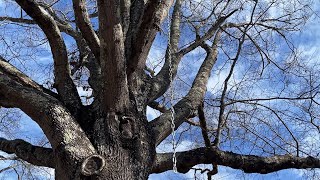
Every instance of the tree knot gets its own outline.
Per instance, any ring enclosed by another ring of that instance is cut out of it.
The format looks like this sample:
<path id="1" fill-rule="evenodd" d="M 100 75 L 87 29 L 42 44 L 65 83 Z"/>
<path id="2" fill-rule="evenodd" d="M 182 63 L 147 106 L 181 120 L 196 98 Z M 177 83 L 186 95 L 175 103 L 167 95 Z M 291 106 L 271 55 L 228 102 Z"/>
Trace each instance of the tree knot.
<path id="1" fill-rule="evenodd" d="M 120 123 L 119 128 L 122 137 L 128 139 L 132 139 L 134 136 L 136 132 L 135 127 L 135 121 L 133 117 L 129 116 L 122 116 L 120 119 Z"/>
<path id="2" fill-rule="evenodd" d="M 105 160 L 102 156 L 98 155 L 94 155 L 90 156 L 84 160 L 81 166 L 81 173 L 86 176 L 91 176 L 97 174 L 99 174 L 103 169 L 105 165 Z"/>

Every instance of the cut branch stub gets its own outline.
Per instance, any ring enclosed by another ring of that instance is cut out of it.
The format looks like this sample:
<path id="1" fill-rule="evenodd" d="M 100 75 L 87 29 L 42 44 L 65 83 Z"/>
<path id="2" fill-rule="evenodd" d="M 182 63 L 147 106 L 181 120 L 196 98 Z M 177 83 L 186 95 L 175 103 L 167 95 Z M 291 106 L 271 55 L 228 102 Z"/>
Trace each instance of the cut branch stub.
<path id="1" fill-rule="evenodd" d="M 81 173 L 86 176 L 90 176 L 98 174 L 102 171 L 105 166 L 105 160 L 102 156 L 98 155 L 93 155 L 91 156 L 90 156 L 83 161 L 81 168 Z"/>

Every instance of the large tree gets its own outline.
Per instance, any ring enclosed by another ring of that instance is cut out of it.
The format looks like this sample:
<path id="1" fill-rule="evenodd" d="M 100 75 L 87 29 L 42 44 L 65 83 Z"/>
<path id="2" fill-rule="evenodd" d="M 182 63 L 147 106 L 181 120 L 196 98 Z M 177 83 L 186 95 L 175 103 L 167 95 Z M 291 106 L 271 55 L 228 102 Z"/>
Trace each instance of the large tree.
<path id="1" fill-rule="evenodd" d="M 319 149 L 304 146 L 306 138 L 319 137 L 319 110 L 318 97 L 319 83 L 316 65 L 307 64 L 299 54 L 288 34 L 293 31 L 298 31 L 310 16 L 312 8 L 310 2 L 274 0 L 270 1 L 246 0 L 233 1 L 179 0 L 99 0 L 95 1 L 77 0 L 67 1 L 15 0 L 15 3 L 6 0 L 9 6 L 21 8 L 21 12 L 9 13 L 0 17 L 2 22 L 0 70 L 0 108 L 18 108 L 39 125 L 50 143 L 48 147 L 37 146 L 20 139 L 9 140 L 0 137 L 0 150 L 10 154 L 15 154 L 16 158 L 34 165 L 55 168 L 55 179 L 147 179 L 150 174 L 163 172 L 174 168 L 172 158 L 175 153 L 178 173 L 186 173 L 197 164 L 212 164 L 209 175 L 217 173 L 217 166 L 221 165 L 243 170 L 248 173 L 268 173 L 290 168 L 304 169 L 309 168 L 320 168 Z M 50 46 L 53 61 L 54 83 L 50 86 L 28 76 L 25 67 L 18 63 L 23 59 L 33 58 L 36 62 L 40 55 L 33 55 L 47 42 Z M 173 129 L 183 135 L 183 127 L 192 127 L 196 137 L 202 138 L 194 148 L 180 152 L 156 153 L 156 147 L 170 136 Z M 150 54 L 152 48 L 160 45 L 164 48 L 163 63 L 157 66 L 153 66 L 158 61 Z M 217 89 L 206 85 L 222 72 L 227 72 Z M 83 102 L 76 89 L 82 87 L 92 92 L 87 103 Z M 152 120 L 147 120 L 146 110 L 148 106 L 161 112 L 160 116 Z M 196 73 L 181 64 L 188 62 L 195 62 Z M 22 41 L 21 30 L 34 33 Z M 18 27 L 15 35 L 6 32 Z M 173 85 L 177 87 L 175 92 L 168 90 Z M 187 76 L 191 81 L 183 81 L 183 76 Z M 194 60 L 193 54 L 198 60 Z"/>

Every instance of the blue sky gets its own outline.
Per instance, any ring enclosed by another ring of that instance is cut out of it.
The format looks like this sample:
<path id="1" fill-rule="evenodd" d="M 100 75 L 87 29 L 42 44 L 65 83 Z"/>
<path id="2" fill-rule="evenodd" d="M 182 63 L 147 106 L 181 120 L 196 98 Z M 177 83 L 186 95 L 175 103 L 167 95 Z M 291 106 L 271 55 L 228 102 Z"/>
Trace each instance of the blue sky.
<path id="1" fill-rule="evenodd" d="M 314 18 L 310 19 L 302 32 L 292 34 L 291 38 L 300 52 L 302 57 L 310 69 L 318 62 L 317 56 L 320 57 L 320 33 L 319 18 Z M 46 82 L 49 78 L 44 78 L 42 74 L 48 74 L 52 77 L 51 59 L 49 46 L 46 44 L 40 46 L 41 52 L 23 52 L 26 56 L 21 58 L 21 61 L 14 61 L 12 62 L 34 79 L 41 83 Z M 186 94 L 199 67 L 204 57 L 204 50 L 198 49 L 186 56 L 185 60 L 183 60 L 174 87 L 178 94 L 174 97 L 178 99 Z M 240 170 L 236 170 L 226 167 L 219 166 L 219 173 L 213 178 L 226 180 L 237 179 L 292 179 L 290 180 L 306 179 L 305 170 L 283 170 L 278 172 L 265 175 L 257 174 L 245 174 Z M 40 144 L 45 142 L 44 134 L 37 124 L 28 118 L 25 114 L 21 113 L 21 117 L 14 120 L 18 122 L 19 126 L 11 130 L 11 134 L 6 133 L 1 128 L 0 135 L 9 138 L 20 138 L 28 141 L 34 144 Z M 203 145 L 199 129 L 192 128 L 186 132 L 183 131 L 191 127 L 184 125 L 178 131 L 178 135 L 182 134 L 178 144 L 178 151 L 188 150 L 197 146 Z M 207 98 L 214 97 L 220 92 L 223 81 L 227 75 L 228 71 L 228 64 L 224 66 L 222 59 L 213 69 L 212 76 L 209 80 Z M 161 67 L 161 62 L 165 49 L 166 43 L 165 32 L 156 38 L 156 42 L 150 54 L 148 63 L 158 71 Z M 275 85 L 267 81 L 261 81 L 250 89 L 250 94 L 257 97 L 274 89 L 275 95 L 282 84 Z M 186 174 L 176 174 L 170 171 L 159 174 L 150 175 L 149 180 L 172 179 L 195 179 L 194 171 L 192 170 Z M 248 69 L 245 63 L 239 63 L 231 81 L 231 85 L 240 81 L 241 77 Z M 305 144 L 315 144 L 320 141 L 319 133 L 312 133 L 308 134 L 302 137 Z M 19 9 L 4 7 L 4 2 L 0 0 L 0 12 L 13 15 L 19 13 Z M 166 152 L 171 151 L 170 137 L 157 148 L 157 152 Z M 16 179 L 16 175 L 13 170 L 0 174 L 0 179 Z M 15 29 L 18 35 L 11 34 L 14 39 L 18 41 L 20 40 L 26 42 L 28 36 L 23 37 L 23 33 L 18 33 L 19 29 Z M 235 144 L 229 147 L 224 145 L 225 149 L 231 148 L 231 150 L 240 151 L 232 148 L 239 148 L 243 147 L 243 141 L 234 141 Z M 155 118 L 161 114 L 149 108 L 147 114 L 150 120 Z M 43 174 L 39 175 L 38 179 L 48 179 L 53 172 L 52 170 L 48 170 L 49 174 L 42 170 Z M 10 161 L 0 161 L 0 169 L 12 164 Z M 0 39 L 0 54 L 4 53 L 5 46 Z M 214 115 L 208 115 L 208 119 L 214 119 L 215 110 L 209 111 L 207 112 Z M 197 172 L 196 177 L 199 179 L 206 179 L 206 174 L 202 175 Z M 86 92 L 79 88 L 80 95 L 87 95 L 91 92 Z M 16 26 L 6 25 L 6 31 L 10 30 Z M 68 48 L 72 46 L 72 42 L 68 39 L 67 44 Z M 15 47 L 14 43 L 8 37 L 7 41 Z M 31 55 L 36 59 L 30 60 L 27 55 Z M 273 74 L 278 72 L 271 70 L 267 73 Z M 212 125 L 217 122 L 209 120 Z M 279 81 L 280 75 L 274 79 Z M 312 149 L 317 149 L 317 145 L 315 145 Z M 9 32 L 1 32 L 6 35 Z M 296 83 L 292 83 L 294 89 Z M 296 128 L 293 124 L 290 128 Z M 0 28 L 4 25 L 0 23 Z M 22 30 L 28 32 L 26 28 Z M 248 149 L 243 149 L 243 151 L 248 151 Z M 282 55 L 279 52 L 277 56 Z M 41 39 L 42 35 L 37 38 Z M 203 168 L 203 165 L 198 166 Z M 159 62 L 160 65 L 156 66 Z"/>

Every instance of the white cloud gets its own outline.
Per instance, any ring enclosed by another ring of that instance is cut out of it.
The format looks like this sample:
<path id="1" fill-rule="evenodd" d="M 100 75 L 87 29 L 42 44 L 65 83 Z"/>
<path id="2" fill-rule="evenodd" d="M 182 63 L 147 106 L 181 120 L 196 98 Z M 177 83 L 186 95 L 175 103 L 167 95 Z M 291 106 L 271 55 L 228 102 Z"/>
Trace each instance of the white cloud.
<path id="1" fill-rule="evenodd" d="M 208 82 L 207 87 L 208 91 L 211 91 L 216 89 L 220 89 L 223 85 L 224 80 L 225 80 L 228 75 L 228 69 L 224 69 L 218 72 L 212 73 L 212 74 L 209 79 Z"/>
<path id="2" fill-rule="evenodd" d="M 213 93 L 216 92 L 220 92 L 224 85 L 224 83 L 226 79 L 229 74 L 230 70 L 230 65 L 223 66 L 219 65 L 221 66 L 214 67 L 210 77 L 208 81 L 207 88 L 207 90 Z M 242 74 L 245 68 L 243 64 L 239 64 L 238 62 L 235 67 L 231 76 L 231 77 L 228 82 L 228 88 L 232 87 L 242 80 L 243 76 Z"/>
<path id="3" fill-rule="evenodd" d="M 88 105 L 92 103 L 93 102 L 93 98 L 90 97 L 92 96 L 92 92 L 93 92 L 91 88 L 85 89 L 82 87 L 77 87 L 77 89 L 78 93 L 81 98 L 81 100 L 83 104 Z M 88 98 L 89 96 L 90 98 Z"/>
<path id="4" fill-rule="evenodd" d="M 5 5 L 5 2 L 2 0 L 0 0 L 0 9 L 3 9 Z"/>
<path id="5" fill-rule="evenodd" d="M 195 144 L 194 142 L 186 140 L 184 140 L 176 144 L 176 152 L 186 151 L 194 148 Z M 173 152 L 173 145 L 171 143 L 171 136 L 168 136 L 169 140 L 167 141 L 165 141 L 158 146 L 156 150 L 158 153 Z M 176 139 L 175 140 L 176 142 Z"/>
<path id="6" fill-rule="evenodd" d="M 55 170 L 52 168 L 42 167 L 38 167 L 33 171 L 33 175 L 34 175 L 41 178 L 42 179 L 51 180 L 55 179 L 54 176 L 55 178 L 54 174 L 55 176 Z"/>
<path id="7" fill-rule="evenodd" d="M 153 46 L 150 51 L 149 55 L 148 56 L 147 62 L 147 66 L 153 70 L 157 74 L 161 69 L 164 63 L 165 50 L 164 48 L 156 47 Z"/>
<path id="8" fill-rule="evenodd" d="M 148 120 L 152 120 L 156 118 L 162 114 L 158 111 L 148 106 L 147 105 L 146 115 L 147 113 L 147 118 Z"/>

